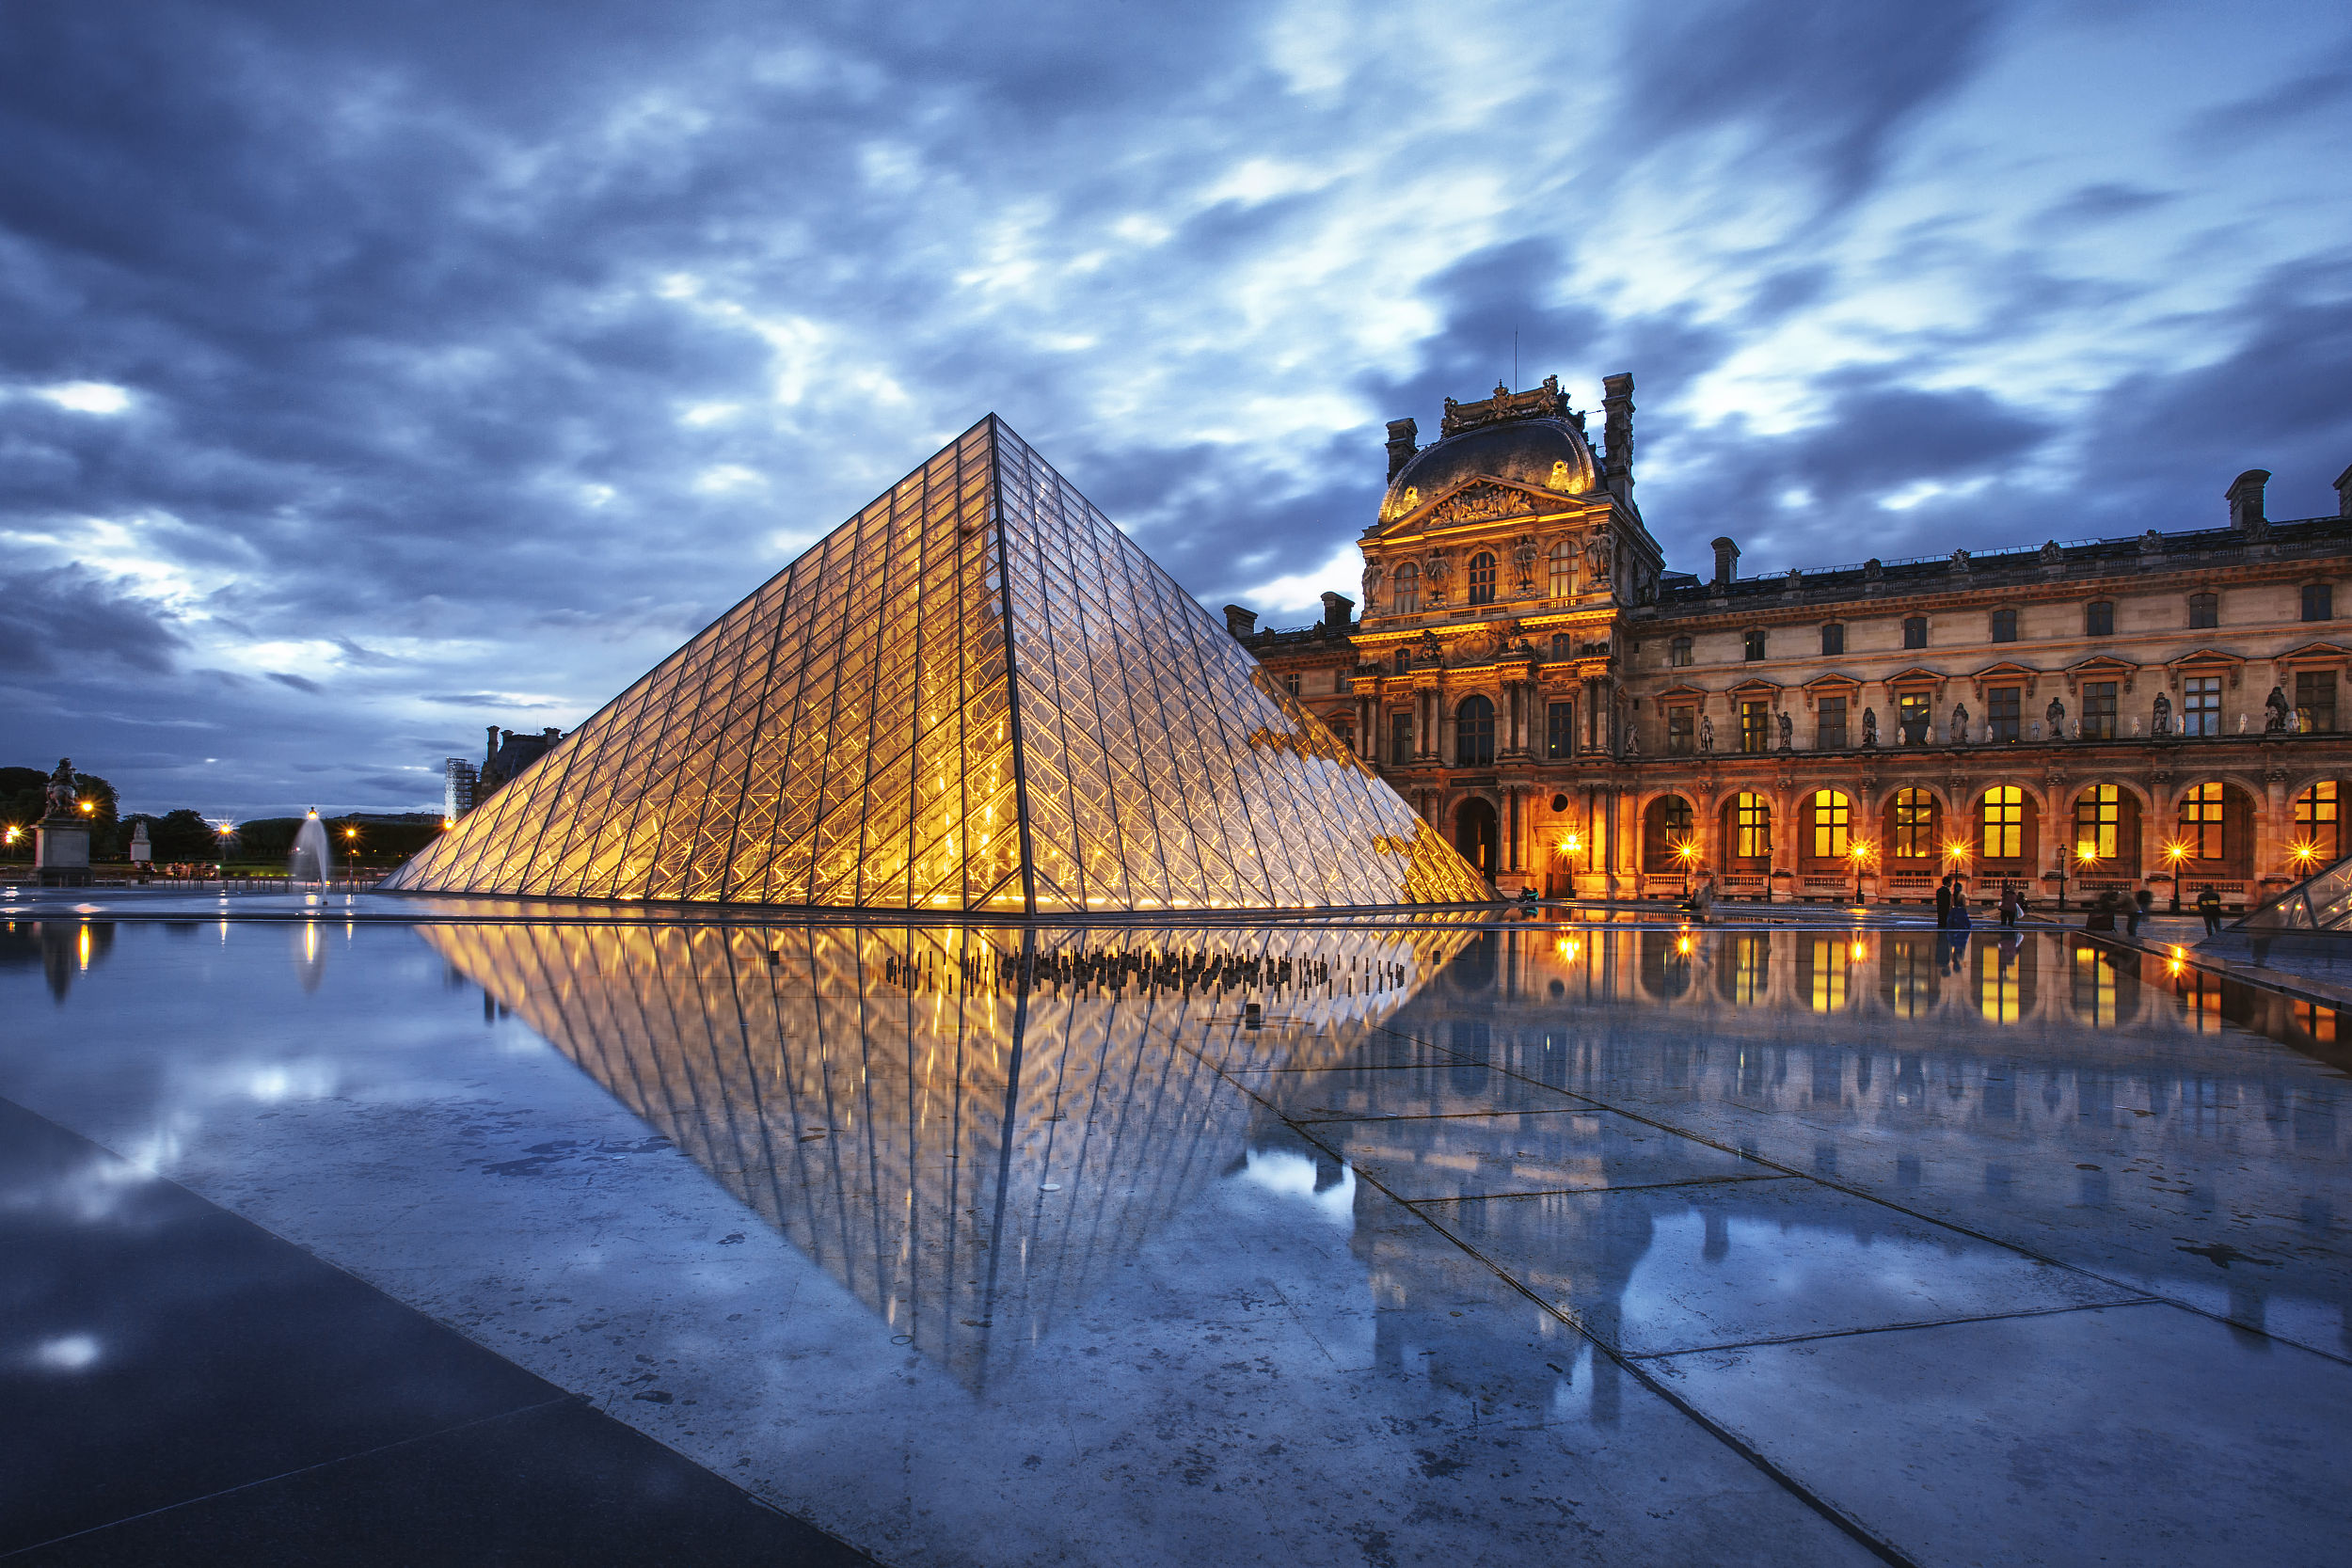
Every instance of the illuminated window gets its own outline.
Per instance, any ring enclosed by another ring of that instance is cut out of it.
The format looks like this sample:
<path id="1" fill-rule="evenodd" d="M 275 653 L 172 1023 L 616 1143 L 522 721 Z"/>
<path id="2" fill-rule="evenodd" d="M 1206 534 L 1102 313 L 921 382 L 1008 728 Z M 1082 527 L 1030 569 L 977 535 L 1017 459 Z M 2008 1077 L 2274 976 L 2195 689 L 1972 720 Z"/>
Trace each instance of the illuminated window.
<path id="1" fill-rule="evenodd" d="M 1912 745 L 1924 744 L 1928 741 L 1931 719 L 1930 697 L 1926 692 L 1914 691 L 1899 694 L 1898 701 L 1897 721 L 1902 743 Z"/>
<path id="2" fill-rule="evenodd" d="M 2112 635 L 2114 628 L 2114 605 L 2107 601 L 2095 601 L 2085 606 L 2086 636 L 2101 637 Z"/>
<path id="3" fill-rule="evenodd" d="M 2002 609 L 1993 612 L 1991 619 L 1991 641 L 1994 642 L 2012 642 L 2018 640 L 2018 612 L 2013 609 Z"/>
<path id="4" fill-rule="evenodd" d="M 2309 786 L 2296 796 L 2293 802 L 2294 831 L 2289 847 L 2308 845 L 2310 852 L 2297 856 L 2290 864 L 2299 870 L 2314 870 L 2341 857 L 2339 783 L 2326 780 Z"/>
<path id="5" fill-rule="evenodd" d="M 1418 567 L 1409 562 L 1397 566 L 1392 581 L 1392 610 L 1394 613 L 1404 614 L 1416 612 L 1420 608 Z"/>
<path id="6" fill-rule="evenodd" d="M 2106 951 L 2089 944 L 2074 949 L 2070 1000 L 2078 1019 L 2094 1027 L 2110 1027 L 2117 1022 L 2118 996 L 2118 973 Z"/>
<path id="7" fill-rule="evenodd" d="M 2118 856 L 2122 816 L 2122 789 L 2116 784 L 2103 784 L 2090 787 L 2078 796 L 2075 805 L 2075 852 L 2078 858 L 2086 852 L 2103 861 L 2111 861 Z"/>
<path id="8" fill-rule="evenodd" d="M 1990 860 L 2017 860 L 2024 856 L 2025 802 L 2022 787 L 2013 785 L 1997 785 L 1987 791 L 1979 808 L 1982 858 Z"/>
<path id="9" fill-rule="evenodd" d="M 1914 860 L 1934 859 L 1941 850 L 1936 841 L 1937 815 L 1933 793 L 1924 788 L 1912 787 L 1899 790 L 1893 798 L 1890 817 L 1891 853 L 1897 858 Z"/>
<path id="10" fill-rule="evenodd" d="M 2022 1021 L 2025 1009 L 2023 980 L 2027 972 L 2023 964 L 1994 942 L 1979 943 L 1975 954 L 1978 1006 L 1981 1014 L 1990 1022 L 2011 1025 Z"/>
<path id="11" fill-rule="evenodd" d="M 1848 743 L 1847 699 L 1841 696 L 1820 698 L 1818 703 L 1817 749 L 1828 751 L 1846 749 Z"/>
<path id="12" fill-rule="evenodd" d="M 1693 814 L 1690 801 L 1678 796 L 1666 796 L 1654 802 L 1645 816 L 1645 869 L 1656 874 L 1681 870 L 1684 863 L 1677 852 L 1694 838 Z"/>
<path id="13" fill-rule="evenodd" d="M 2021 719 L 2022 689 L 2013 687 L 1992 689 L 1988 693 L 1988 720 L 1993 740 L 2012 743 L 2021 739 Z"/>
<path id="14" fill-rule="evenodd" d="M 1740 704 L 1740 749 L 1743 752 L 1757 753 L 1768 751 L 1771 723 L 1771 707 L 1769 702 L 1760 700 L 1746 700 Z"/>
<path id="15" fill-rule="evenodd" d="M 1549 558 L 1549 593 L 1551 597 L 1565 597 L 1573 594 L 1575 588 L 1577 551 L 1573 542 L 1562 541 L 1551 548 Z"/>
<path id="16" fill-rule="evenodd" d="M 1692 640 L 1688 637 L 1677 637 L 1671 641 L 1669 650 L 1669 663 L 1675 667 L 1687 667 L 1692 662 Z"/>
<path id="17" fill-rule="evenodd" d="M 2188 605 L 2188 626 L 2193 629 L 2217 627 L 2217 594 L 2206 592 L 2190 594 Z"/>
<path id="18" fill-rule="evenodd" d="M 1329 720 L 1329 727 L 1342 747 L 1351 752 L 1355 751 L 1355 736 L 1352 718 L 1341 717 Z"/>
<path id="19" fill-rule="evenodd" d="M 1547 758 L 1554 760 L 1572 757 L 1575 748 L 1575 705 L 1571 703 L 1549 703 L 1547 706 L 1546 743 Z"/>
<path id="20" fill-rule="evenodd" d="M 1468 767 L 1490 765 L 1494 760 L 1495 708 L 1490 700 L 1481 695 L 1473 695 L 1463 700 L 1455 711 L 1456 766 Z"/>
<path id="21" fill-rule="evenodd" d="M 2301 619 L 2306 622 L 2319 622 L 2332 619 L 2332 591 L 2330 583 L 2305 584 L 2301 591 Z"/>
<path id="22" fill-rule="evenodd" d="M 2181 721 L 2181 733 L 2185 736 L 2215 736 L 2222 734 L 2221 698 L 2222 679 L 2218 676 L 2186 677 L 2183 683 L 2184 694 Z"/>
<path id="23" fill-rule="evenodd" d="M 2217 781 L 2193 785 L 2181 801 L 2179 820 L 2179 839 L 2189 850 L 2191 858 L 2202 861 L 2220 861 L 2224 855 L 2225 786 Z"/>
<path id="24" fill-rule="evenodd" d="M 1759 661 L 1766 657 L 1766 633 L 1761 629 L 1750 629 L 1743 634 L 1743 659 L 1747 661 Z"/>
<path id="25" fill-rule="evenodd" d="M 1902 644 L 1905 649 L 1919 649 L 1928 646 L 1928 619 L 1922 616 L 1906 617 L 1902 624 L 1903 640 Z"/>
<path id="26" fill-rule="evenodd" d="M 1754 793 L 1742 793 L 1736 797 L 1733 805 L 1733 855 L 1744 859 L 1762 859 L 1771 855 L 1771 816 L 1769 799 Z"/>
<path id="27" fill-rule="evenodd" d="M 1820 626 L 1821 653 L 1825 656 L 1842 656 L 1845 650 L 1845 627 L 1842 624 L 1833 623 Z"/>
<path id="28" fill-rule="evenodd" d="M 1811 853 L 1815 860 L 1841 859 L 1847 854 L 1850 845 L 1851 800 L 1841 791 L 1825 790 L 1815 793 L 1811 800 Z"/>
<path id="29" fill-rule="evenodd" d="M 2297 731 L 2301 733 L 2330 733 L 2336 729 L 2336 676 L 2333 671 L 2320 672 L 2298 672 L 2296 676 L 2295 706 Z"/>
<path id="30" fill-rule="evenodd" d="M 1489 552 L 1481 551 L 1472 557 L 1468 566 L 1468 604 L 1474 606 L 1492 604 L 1495 600 L 1497 570 L 1495 557 Z"/>
<path id="31" fill-rule="evenodd" d="M 1571 636 L 1565 633 L 1553 633 L 1549 641 L 1550 658 L 1555 661 L 1570 660 L 1576 656 Z"/>
<path id="32" fill-rule="evenodd" d="M 2080 738 L 2110 740 L 2116 737 L 2118 705 L 2117 682 L 2086 682 L 2082 687 L 2083 709 L 2079 728 Z"/>

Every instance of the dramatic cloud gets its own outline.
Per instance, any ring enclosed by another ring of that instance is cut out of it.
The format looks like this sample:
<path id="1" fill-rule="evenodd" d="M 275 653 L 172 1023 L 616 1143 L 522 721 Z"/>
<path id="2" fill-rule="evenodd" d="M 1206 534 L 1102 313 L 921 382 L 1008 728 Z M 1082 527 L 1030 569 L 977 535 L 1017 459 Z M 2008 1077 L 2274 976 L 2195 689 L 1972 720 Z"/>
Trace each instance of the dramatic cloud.
<path id="1" fill-rule="evenodd" d="M 484 725 L 571 724 L 927 453 L 992 409 L 1003 415 L 1204 599 L 1307 621 L 1322 590 L 1357 591 L 1353 545 L 1382 489 L 1382 420 L 1411 414 L 1433 431 L 1441 398 L 1555 372 L 1589 406 L 1605 372 L 1637 375 L 1643 510 L 1677 565 L 1703 567 L 1708 537 L 1739 536 L 1752 569 L 2211 522 L 2238 469 L 2272 467 L 2274 516 L 2328 510 L 2352 436 L 2342 383 L 2351 309 L 2352 28 L 2322 4 L 2121 8 L 2090 0 L 1909 8 L 1832 0 L 1575 7 L 775 5 L 495 0 L 373 7 L 154 0 L 136 8 L 10 4 L 0 72 L 0 696 L 20 762 L 69 751 L 121 785 L 128 810 L 431 807 L 442 755 L 478 753 Z"/>

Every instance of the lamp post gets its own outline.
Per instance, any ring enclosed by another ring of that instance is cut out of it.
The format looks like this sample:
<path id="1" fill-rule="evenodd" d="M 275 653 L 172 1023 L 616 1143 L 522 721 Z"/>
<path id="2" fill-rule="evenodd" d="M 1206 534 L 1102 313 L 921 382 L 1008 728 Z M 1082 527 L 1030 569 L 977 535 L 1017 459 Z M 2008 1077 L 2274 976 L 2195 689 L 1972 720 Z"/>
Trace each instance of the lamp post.
<path id="1" fill-rule="evenodd" d="M 1865 866 L 1872 857 L 1873 845 L 1858 842 L 1849 845 L 1848 857 L 1852 864 L 1855 881 L 1855 902 L 1858 906 L 1864 902 L 1862 880 Z"/>
<path id="2" fill-rule="evenodd" d="M 2170 873 L 2171 888 L 2168 912 L 2177 915 L 2180 911 L 2180 875 L 2182 863 L 2188 858 L 2188 848 L 2185 843 L 2177 839 L 2169 842 L 2164 846 L 2163 854 Z"/>
<path id="3" fill-rule="evenodd" d="M 2078 870 L 2078 880 L 2088 877 L 2095 871 L 2098 858 L 2094 847 L 2077 843 L 2074 853 Z M 2061 879 L 2061 910 L 2063 907 L 2063 882 Z M 2086 909 L 2090 908 L 2086 888 Z"/>
<path id="4" fill-rule="evenodd" d="M 344 830 L 346 844 L 346 877 L 352 890 L 356 892 L 356 858 L 358 831 L 356 826 L 347 826 Z"/>
<path id="5" fill-rule="evenodd" d="M 1686 838 L 1674 847 L 1674 855 L 1679 863 L 1683 880 L 1682 895 L 1687 901 L 1691 891 L 1690 880 L 1691 871 L 1698 853 L 1694 840 Z"/>
<path id="6" fill-rule="evenodd" d="M 1962 878 L 1963 889 L 1967 863 L 1970 857 L 1970 847 L 1968 842 L 1963 840 L 1948 840 L 1944 847 L 1944 857 L 1947 867 L 1947 876 Z M 1964 895 L 1961 890 L 1955 889 L 1955 902 Z"/>

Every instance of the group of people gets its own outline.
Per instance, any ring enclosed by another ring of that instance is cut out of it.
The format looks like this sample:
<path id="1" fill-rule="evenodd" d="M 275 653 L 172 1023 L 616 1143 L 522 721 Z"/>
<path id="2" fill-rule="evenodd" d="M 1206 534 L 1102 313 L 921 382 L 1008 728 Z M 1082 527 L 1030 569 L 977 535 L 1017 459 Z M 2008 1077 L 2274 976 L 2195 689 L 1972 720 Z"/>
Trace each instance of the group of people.
<path id="1" fill-rule="evenodd" d="M 1940 929 L 1969 930 L 1973 928 L 1973 920 L 1969 911 L 1964 879 L 1959 873 L 1947 873 L 1939 881 L 1936 895 L 1937 926 Z M 2014 926 L 2018 912 L 2022 912 L 2022 902 L 2013 892 L 2005 889 L 2000 910 L 2004 926 Z"/>

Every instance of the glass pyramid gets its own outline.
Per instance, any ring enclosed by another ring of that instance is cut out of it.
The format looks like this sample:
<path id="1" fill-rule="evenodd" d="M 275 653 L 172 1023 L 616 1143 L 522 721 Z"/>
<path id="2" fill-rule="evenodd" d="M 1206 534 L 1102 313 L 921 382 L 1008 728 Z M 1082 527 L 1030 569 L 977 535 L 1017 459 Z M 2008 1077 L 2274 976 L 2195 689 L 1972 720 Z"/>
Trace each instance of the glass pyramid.
<path id="1" fill-rule="evenodd" d="M 1349 907 L 1486 900 L 1480 876 L 1322 724 L 1277 686 L 1205 610 L 993 415 L 885 492 L 648 673 L 387 880 L 387 890 L 1003 913 Z"/>

